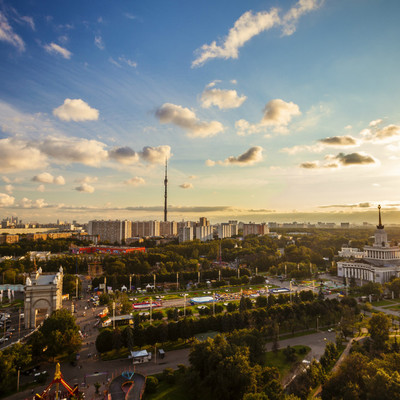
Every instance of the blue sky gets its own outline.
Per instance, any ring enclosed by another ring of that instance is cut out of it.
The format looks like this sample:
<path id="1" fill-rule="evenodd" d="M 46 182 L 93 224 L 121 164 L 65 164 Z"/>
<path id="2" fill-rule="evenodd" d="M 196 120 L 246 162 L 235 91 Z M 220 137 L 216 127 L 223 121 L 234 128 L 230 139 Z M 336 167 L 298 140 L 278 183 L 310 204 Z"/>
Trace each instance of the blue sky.
<path id="1" fill-rule="evenodd" d="M 123 0 L 87 2 L 31 1 L 0 1 L 0 216 L 18 215 L 26 220 L 50 221 L 58 218 L 83 222 L 93 218 L 161 219 L 163 199 L 163 163 L 169 158 L 169 193 L 170 219 L 195 218 L 202 214 L 217 222 L 232 217 L 242 220 L 290 220 L 298 218 L 310 220 L 369 220 L 378 203 L 388 210 L 397 210 L 399 194 L 400 82 L 398 73 L 400 28 L 398 21 L 400 2 L 393 0 L 201 1 L 143 1 Z"/>

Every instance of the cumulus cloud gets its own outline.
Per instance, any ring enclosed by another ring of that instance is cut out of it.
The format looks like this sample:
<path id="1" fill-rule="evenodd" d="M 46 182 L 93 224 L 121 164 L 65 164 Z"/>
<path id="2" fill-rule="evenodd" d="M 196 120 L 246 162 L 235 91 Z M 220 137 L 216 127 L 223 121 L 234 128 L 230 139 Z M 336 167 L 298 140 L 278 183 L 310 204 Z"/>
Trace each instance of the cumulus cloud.
<path id="1" fill-rule="evenodd" d="M 38 186 L 36 190 L 40 192 L 44 192 L 45 190 L 45 186 L 42 184 Z"/>
<path id="2" fill-rule="evenodd" d="M 191 183 L 184 183 L 178 186 L 181 188 L 184 189 L 193 189 L 193 184 Z"/>
<path id="3" fill-rule="evenodd" d="M 132 178 L 125 181 L 123 182 L 128 185 L 135 186 L 143 185 L 145 184 L 145 180 L 144 178 L 135 176 L 136 177 L 132 177 Z"/>
<path id="4" fill-rule="evenodd" d="M 65 180 L 63 176 L 54 177 L 54 176 L 47 172 L 44 172 L 40 174 L 33 177 L 32 180 L 33 181 L 43 183 L 55 184 L 59 185 L 63 185 L 65 184 Z"/>
<path id="5" fill-rule="evenodd" d="M 274 99 L 269 101 L 264 108 L 264 114 L 259 124 L 251 124 L 247 121 L 243 119 L 236 121 L 235 125 L 238 135 L 245 135 L 260 132 L 266 127 L 272 127 L 275 132 L 282 133 L 286 133 L 288 124 L 289 124 L 294 116 L 302 115 L 298 105 L 292 102 L 286 102 L 281 99 Z"/>
<path id="6" fill-rule="evenodd" d="M 52 43 L 44 45 L 44 49 L 49 53 L 52 53 L 60 55 L 64 58 L 66 59 L 70 59 L 72 54 L 70 51 L 63 47 L 53 42 Z"/>
<path id="7" fill-rule="evenodd" d="M 320 143 L 330 146 L 354 146 L 358 144 L 356 139 L 351 136 L 347 135 L 345 136 L 337 136 L 329 137 L 322 139 L 319 140 Z"/>
<path id="8" fill-rule="evenodd" d="M 94 43 L 100 50 L 104 50 L 105 46 L 104 44 L 101 36 L 95 36 Z"/>
<path id="9" fill-rule="evenodd" d="M 171 150 L 170 146 L 166 145 L 163 145 L 155 147 L 149 146 L 145 146 L 139 153 L 140 159 L 146 162 L 153 164 L 161 164 L 165 162 L 165 160 L 170 158 L 171 156 Z"/>
<path id="10" fill-rule="evenodd" d="M 271 126 L 287 126 L 290 122 L 294 115 L 295 116 L 301 115 L 300 109 L 295 103 L 291 102 L 286 102 L 281 99 L 273 99 L 267 103 L 264 109 L 264 114 L 262 120 L 262 125 Z"/>
<path id="11" fill-rule="evenodd" d="M 0 193 L 0 207 L 6 207 L 10 206 L 14 204 L 15 198 L 11 196 L 8 194 L 4 193 Z"/>
<path id="12" fill-rule="evenodd" d="M 300 164 L 300 167 L 306 169 L 315 169 L 319 168 L 319 162 L 317 161 L 312 161 L 310 162 L 305 162 Z"/>
<path id="13" fill-rule="evenodd" d="M 238 156 L 231 156 L 226 159 L 222 161 L 217 161 L 207 160 L 206 163 L 207 166 L 214 166 L 215 164 L 222 165 L 234 165 L 247 166 L 252 165 L 259 162 L 263 159 L 262 153 L 263 149 L 259 146 L 254 146 L 249 149 L 244 153 Z"/>
<path id="14" fill-rule="evenodd" d="M 71 99 L 67 98 L 62 105 L 58 107 L 53 110 L 53 115 L 64 121 L 76 121 L 74 122 L 93 120 L 98 120 L 99 115 L 99 111 L 91 107 L 84 101 L 80 99 Z"/>
<path id="15" fill-rule="evenodd" d="M 53 158 L 58 162 L 65 163 L 80 163 L 91 166 L 98 166 L 102 161 L 107 159 L 108 153 L 105 149 L 105 144 L 95 140 L 90 140 L 82 138 L 59 136 L 48 136 L 36 144 L 39 150 L 44 154 Z"/>
<path id="16" fill-rule="evenodd" d="M 340 153 L 336 155 L 329 155 L 325 156 L 326 163 L 322 164 L 318 161 L 305 162 L 299 165 L 302 168 L 306 169 L 329 168 L 327 169 L 337 168 L 340 166 L 344 167 L 355 166 L 360 166 L 374 164 L 378 163 L 373 157 L 365 153 L 361 152 L 356 152 L 348 154 Z"/>
<path id="17" fill-rule="evenodd" d="M 346 147 L 353 147 L 359 145 L 359 141 L 355 138 L 351 136 L 347 135 L 348 136 L 336 136 L 324 138 L 319 140 L 318 143 L 311 145 L 297 145 L 292 147 L 284 148 L 280 151 L 290 154 L 296 154 L 303 151 L 312 152 L 317 153 L 322 151 L 328 147 L 332 148 L 337 147 L 335 148 Z"/>
<path id="18" fill-rule="evenodd" d="M 363 165 L 372 164 L 376 163 L 376 160 L 371 156 L 367 154 L 363 153 L 359 153 L 354 153 L 349 154 L 339 153 L 335 158 L 339 161 L 341 165 L 345 166 L 358 165 Z"/>
<path id="19" fill-rule="evenodd" d="M 371 127 L 374 127 L 382 123 L 384 121 L 381 119 L 376 119 L 378 120 L 374 120 L 369 123 L 370 128 Z"/>
<path id="20" fill-rule="evenodd" d="M 152 164 L 157 164 L 164 163 L 167 158 L 168 160 L 171 156 L 171 150 L 170 146 L 166 145 L 163 145 L 155 147 L 149 146 L 145 146 L 142 150 L 137 152 L 128 146 L 115 148 L 109 151 L 109 157 L 114 160 L 120 163 L 127 165 L 135 164 L 139 161 L 143 161 Z"/>
<path id="21" fill-rule="evenodd" d="M 189 137 L 209 137 L 223 131 L 224 127 L 220 122 L 216 121 L 207 122 L 199 120 L 194 112 L 187 108 L 177 105 L 169 103 L 165 103 L 156 111 L 155 116 L 159 119 L 160 123 L 165 124 L 169 123 L 178 126 L 186 131 Z"/>
<path id="22" fill-rule="evenodd" d="M 25 50 L 25 44 L 21 37 L 17 34 L 14 32 L 7 19 L 5 15 L 1 12 L 0 13 L 0 41 L 3 41 L 8 43 L 17 48 L 21 52 Z"/>
<path id="23" fill-rule="evenodd" d="M 87 183 L 83 183 L 79 186 L 74 189 L 79 192 L 89 193 L 93 193 L 95 191 L 94 187 L 90 185 Z"/>
<path id="24" fill-rule="evenodd" d="M 47 165 L 46 156 L 41 153 L 38 149 L 30 145 L 27 141 L 17 138 L 7 138 L 3 139 L 0 139 L 0 172 L 13 172 L 25 170 L 32 170 L 40 168 Z"/>
<path id="25" fill-rule="evenodd" d="M 220 109 L 227 109 L 236 108 L 240 107 L 247 98 L 246 96 L 239 96 L 236 90 L 227 90 L 217 89 L 207 89 L 202 92 L 201 99 L 202 107 L 206 108 L 210 108 L 212 106 L 216 106 Z"/>
<path id="26" fill-rule="evenodd" d="M 139 161 L 139 154 L 129 147 L 125 146 L 126 147 L 120 147 L 111 149 L 108 153 L 110 158 L 115 160 L 120 163 L 127 165 L 133 164 Z"/>
<path id="27" fill-rule="evenodd" d="M 39 209 L 47 207 L 49 205 L 43 200 L 45 199 L 40 199 L 32 200 L 25 197 L 18 203 L 18 207 L 22 208 L 26 208 Z"/>
<path id="28" fill-rule="evenodd" d="M 282 26 L 283 35 L 290 35 L 295 32 L 297 20 L 304 14 L 317 8 L 320 2 L 316 0 L 299 0 L 281 19 L 277 9 L 273 8 L 268 11 L 262 11 L 255 13 L 248 11 L 240 16 L 228 33 L 218 45 L 216 40 L 209 44 L 205 44 L 196 51 L 197 56 L 192 63 L 192 67 L 198 67 L 202 65 L 207 61 L 216 58 L 228 59 L 230 58 L 237 59 L 239 54 L 239 49 L 254 37 L 277 26 Z"/>

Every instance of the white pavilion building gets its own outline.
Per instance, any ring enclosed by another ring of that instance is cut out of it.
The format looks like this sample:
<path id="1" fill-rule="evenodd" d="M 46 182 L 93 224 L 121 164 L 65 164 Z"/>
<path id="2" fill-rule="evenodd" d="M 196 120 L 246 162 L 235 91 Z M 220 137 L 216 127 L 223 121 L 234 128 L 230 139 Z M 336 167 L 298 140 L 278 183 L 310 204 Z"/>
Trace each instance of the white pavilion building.
<path id="1" fill-rule="evenodd" d="M 377 282 L 382 284 L 389 281 L 393 276 L 400 277 L 400 248 L 397 246 L 390 246 L 387 239 L 387 235 L 381 221 L 381 206 L 378 206 L 379 212 L 379 224 L 374 234 L 375 238 L 373 245 L 364 247 L 364 254 L 363 258 L 352 260 L 341 261 L 337 263 L 338 267 L 338 276 L 349 278 L 353 277 L 359 280 Z"/>

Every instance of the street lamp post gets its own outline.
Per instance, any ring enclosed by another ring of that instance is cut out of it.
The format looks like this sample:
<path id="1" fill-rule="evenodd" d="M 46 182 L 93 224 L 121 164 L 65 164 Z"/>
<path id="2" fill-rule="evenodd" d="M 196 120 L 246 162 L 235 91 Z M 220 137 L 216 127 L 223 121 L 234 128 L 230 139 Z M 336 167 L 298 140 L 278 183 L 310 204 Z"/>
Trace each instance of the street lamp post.
<path id="1" fill-rule="evenodd" d="M 184 317 L 186 317 L 186 299 L 187 293 L 185 293 L 184 296 Z"/>
<path id="2" fill-rule="evenodd" d="M 115 302 L 114 300 L 112 305 L 113 311 L 113 328 L 115 331 Z"/>

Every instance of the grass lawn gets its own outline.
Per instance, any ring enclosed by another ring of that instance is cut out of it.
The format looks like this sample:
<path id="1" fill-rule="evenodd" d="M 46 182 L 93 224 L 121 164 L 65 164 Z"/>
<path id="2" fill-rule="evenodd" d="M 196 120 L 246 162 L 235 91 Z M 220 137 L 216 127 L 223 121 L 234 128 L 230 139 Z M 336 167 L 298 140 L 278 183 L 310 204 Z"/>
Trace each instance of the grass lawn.
<path id="1" fill-rule="evenodd" d="M 400 309 L 400 305 L 394 305 L 394 303 L 391 304 L 393 305 L 386 307 L 385 308 L 385 309 L 389 309 L 395 311 L 399 311 Z"/>
<path id="2" fill-rule="evenodd" d="M 291 347 L 296 350 L 296 357 L 294 361 L 288 361 L 283 353 L 284 349 L 280 349 L 276 354 L 272 351 L 266 353 L 265 358 L 265 365 L 272 367 L 276 367 L 279 371 L 283 378 L 290 370 L 294 364 L 304 359 L 311 349 L 310 347 L 301 345 L 297 345 Z M 299 351 L 305 347 L 306 351 L 300 354 Z"/>
<path id="3" fill-rule="evenodd" d="M 387 306 L 392 305 L 395 303 L 392 301 L 387 300 L 383 300 L 381 301 L 373 302 L 371 303 L 373 307 L 374 306 L 378 307 L 381 306 Z"/>
<path id="4" fill-rule="evenodd" d="M 209 331 L 204 333 L 200 333 L 196 335 L 195 334 L 195 338 L 199 340 L 199 341 L 203 341 L 207 339 L 208 338 L 213 338 L 220 333 L 216 331 Z"/>
<path id="5" fill-rule="evenodd" d="M 146 400 L 187 400 L 187 389 L 183 383 L 181 379 L 177 379 L 176 383 L 172 385 L 164 381 L 160 381 L 157 389 L 156 393 L 148 394 L 144 394 L 143 399 Z"/>

